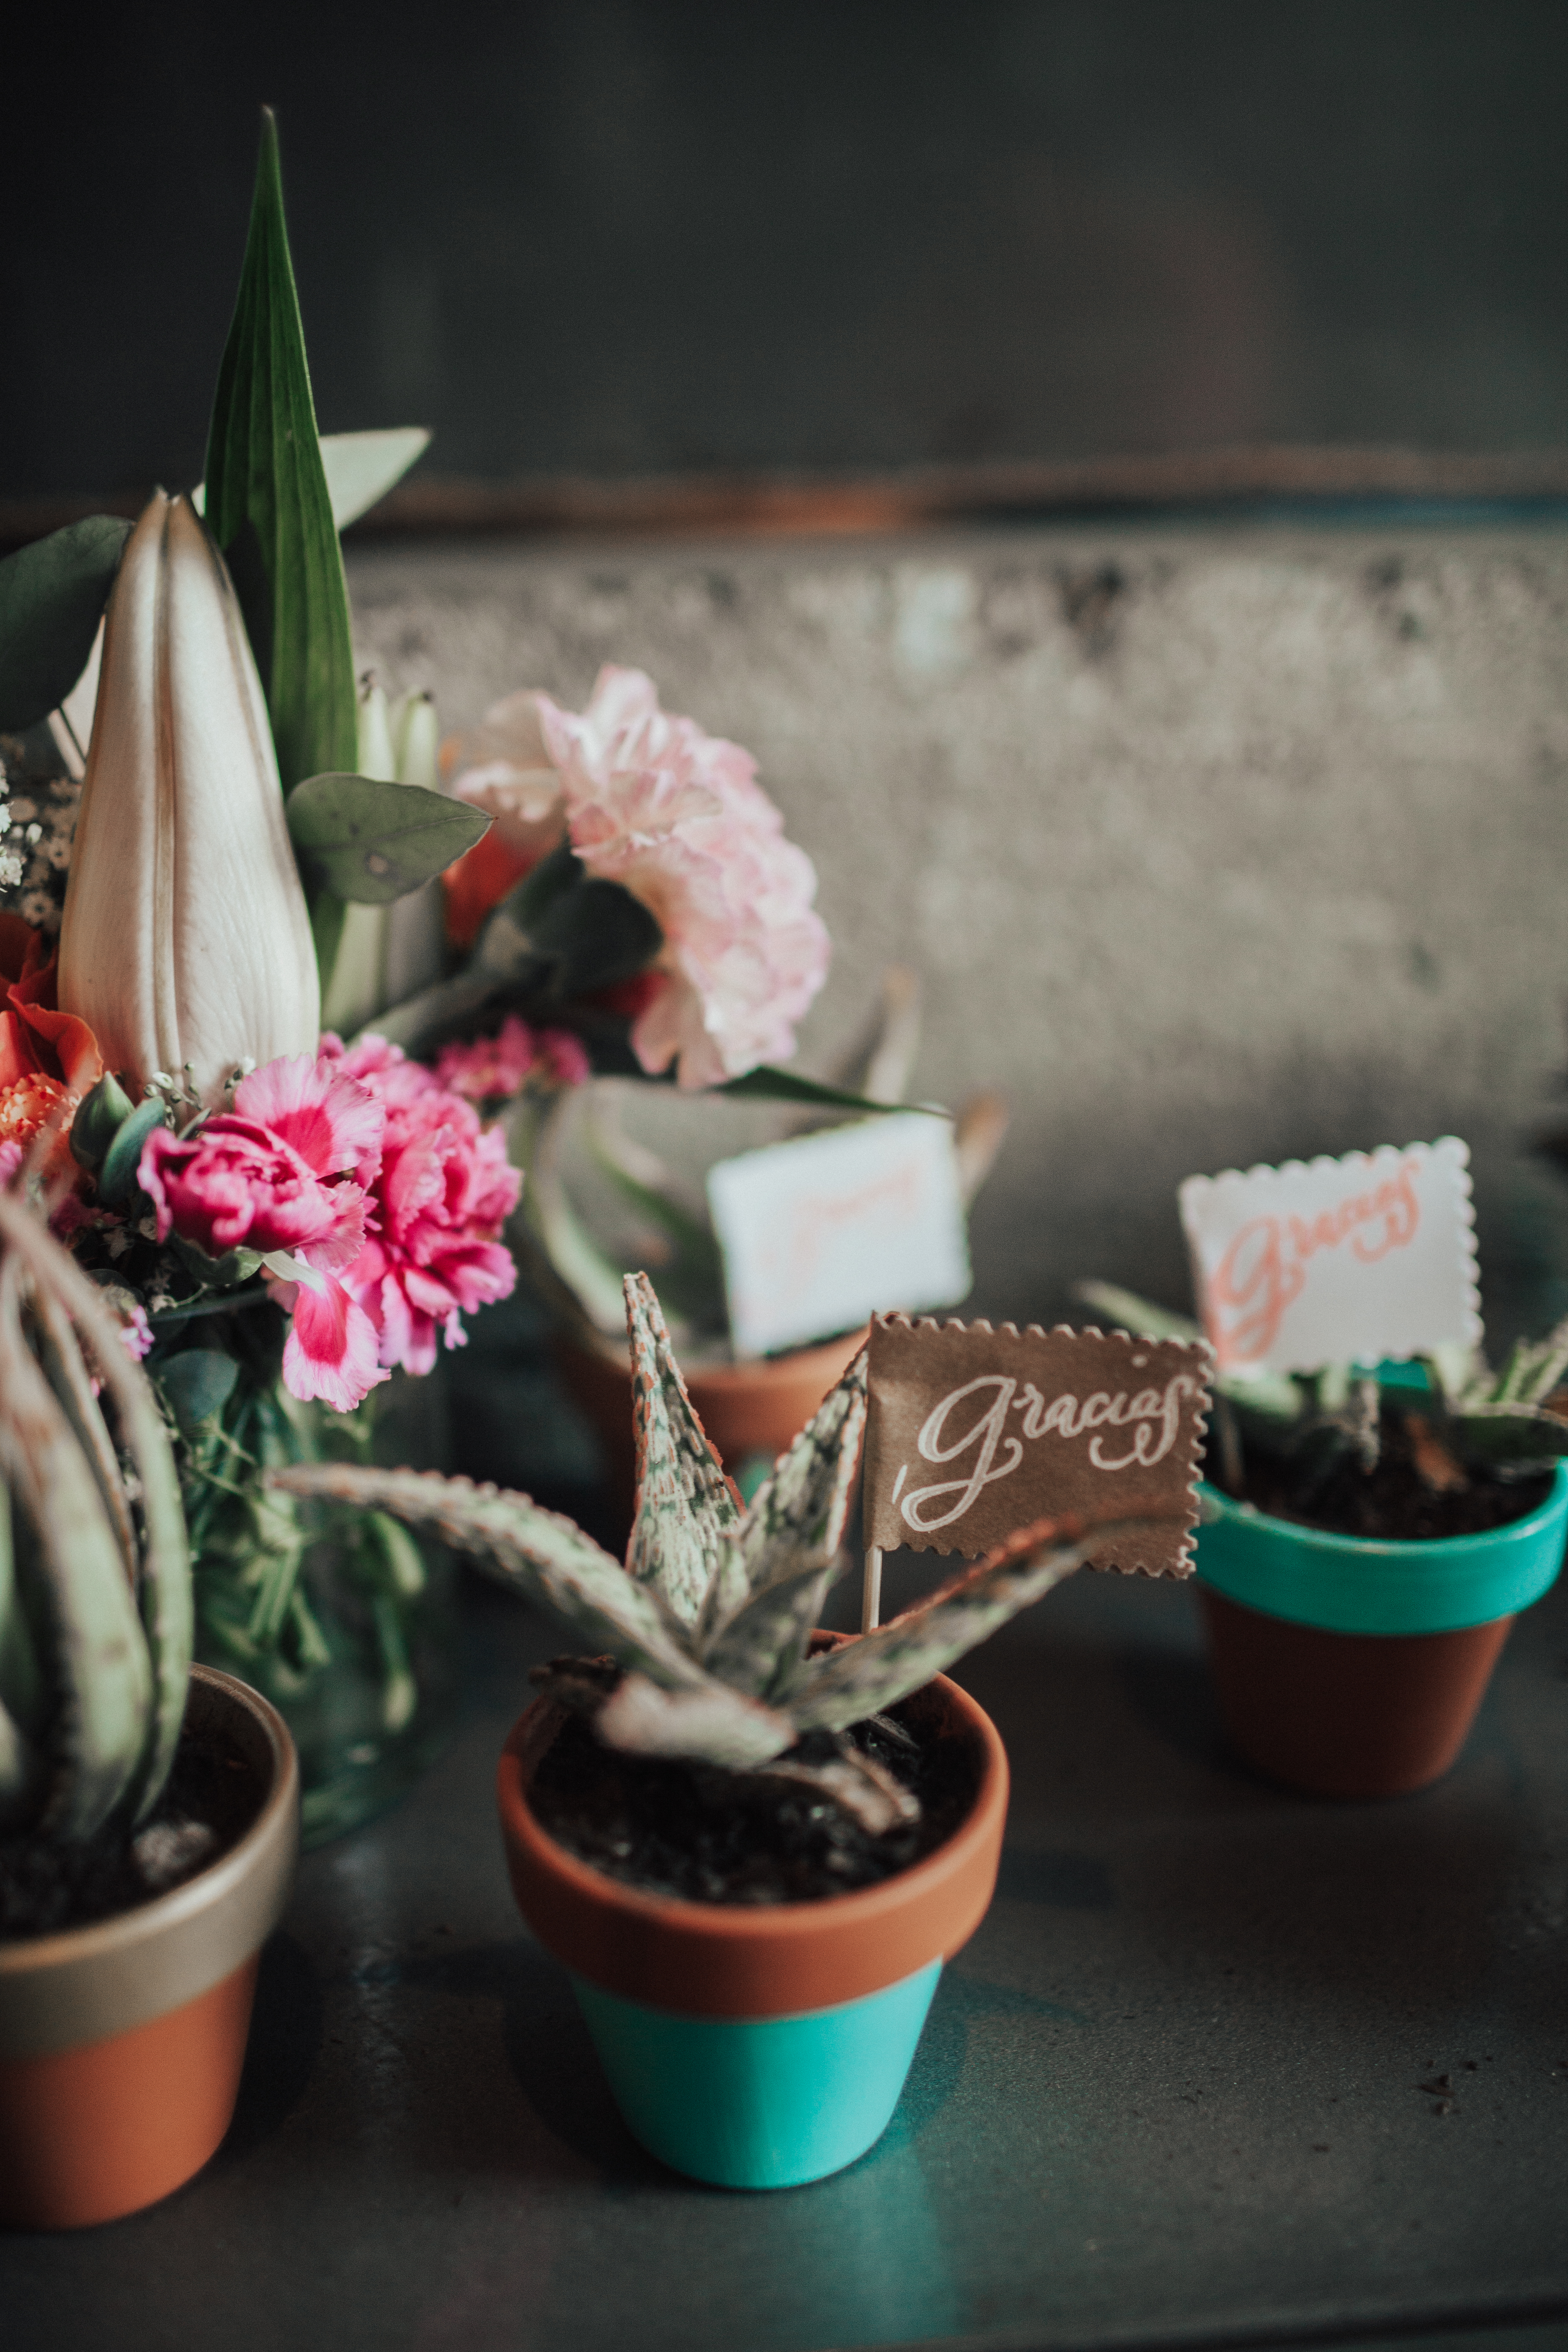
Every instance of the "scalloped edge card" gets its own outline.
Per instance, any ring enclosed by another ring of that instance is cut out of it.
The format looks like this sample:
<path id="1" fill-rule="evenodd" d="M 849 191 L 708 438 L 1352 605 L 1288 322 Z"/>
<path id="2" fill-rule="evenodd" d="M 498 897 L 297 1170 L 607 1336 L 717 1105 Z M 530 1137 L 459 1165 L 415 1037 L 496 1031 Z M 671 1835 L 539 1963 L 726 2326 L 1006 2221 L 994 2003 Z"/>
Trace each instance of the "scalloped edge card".
<path id="1" fill-rule="evenodd" d="M 1129 1518 L 1149 1510 L 1174 1514 L 1152 1539 L 1110 1543 L 1089 1563 L 1096 1569 L 1180 1578 L 1190 1574 L 1212 1356 L 1205 1341 L 1157 1340 L 1059 1327 L 1051 1330 L 879 1314 L 870 1326 L 864 1507 L 868 1546 L 979 1555 L 1040 1519 L 1125 1500 Z"/>
<path id="2" fill-rule="evenodd" d="M 742 1153 L 710 1168 L 707 1193 L 722 1255 L 731 1333 L 737 1356 L 752 1356 L 857 1328 L 877 1308 L 946 1307 L 966 1297 L 972 1279 L 952 1126 L 946 1118 L 924 1113 L 894 1113 Z"/>
<path id="3" fill-rule="evenodd" d="M 1405 1359 L 1480 1340 L 1479 1298 L 1468 1145 L 1448 1136 L 1430 1145 L 1423 1143 L 1185 1179 L 1178 1192 L 1200 1312 L 1222 1371 L 1315 1372 L 1326 1366 Z"/>

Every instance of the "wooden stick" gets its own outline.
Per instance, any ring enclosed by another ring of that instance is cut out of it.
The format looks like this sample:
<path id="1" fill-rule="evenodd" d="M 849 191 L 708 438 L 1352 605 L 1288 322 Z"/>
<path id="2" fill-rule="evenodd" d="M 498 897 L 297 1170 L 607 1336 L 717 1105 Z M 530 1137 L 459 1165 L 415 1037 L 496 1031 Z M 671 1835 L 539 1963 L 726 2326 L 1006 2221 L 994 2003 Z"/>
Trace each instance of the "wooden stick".
<path id="1" fill-rule="evenodd" d="M 882 1551 L 880 1548 L 868 1547 L 865 1555 L 861 1631 L 867 1633 L 876 1629 L 879 1621 Z"/>

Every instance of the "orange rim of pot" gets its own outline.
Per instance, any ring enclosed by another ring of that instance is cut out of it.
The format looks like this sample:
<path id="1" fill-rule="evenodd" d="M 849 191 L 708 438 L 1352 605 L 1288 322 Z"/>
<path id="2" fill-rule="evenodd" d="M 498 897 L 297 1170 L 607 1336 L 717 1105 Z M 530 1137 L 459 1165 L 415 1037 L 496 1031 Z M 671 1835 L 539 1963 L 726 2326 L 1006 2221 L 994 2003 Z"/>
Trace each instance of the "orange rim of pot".
<path id="1" fill-rule="evenodd" d="M 690 2016 L 752 2019 L 800 2013 L 863 1999 L 959 1950 L 984 1917 L 994 1891 L 1008 1800 L 1008 1769 L 1003 1743 L 988 1716 L 960 1685 L 941 1675 L 930 1685 L 948 1706 L 950 1731 L 971 1736 L 981 1748 L 981 1782 L 970 1815 L 942 1845 L 908 1869 L 873 1886 L 818 1900 L 743 1907 L 663 1898 L 608 1877 L 564 1849 L 537 1822 L 527 1802 L 528 1783 L 566 1717 L 554 1703 L 537 1699 L 513 1727 L 500 1759 L 496 1790 L 509 1867 L 519 1907 L 542 1943 L 562 1964 L 603 1989 L 635 2002 Z"/>

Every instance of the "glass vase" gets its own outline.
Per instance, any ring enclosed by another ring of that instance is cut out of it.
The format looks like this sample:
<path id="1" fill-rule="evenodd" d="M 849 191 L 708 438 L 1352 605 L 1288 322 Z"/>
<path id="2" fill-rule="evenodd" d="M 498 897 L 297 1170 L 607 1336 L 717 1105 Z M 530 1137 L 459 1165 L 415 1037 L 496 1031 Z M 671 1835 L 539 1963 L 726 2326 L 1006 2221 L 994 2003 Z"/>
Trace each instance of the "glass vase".
<path id="1" fill-rule="evenodd" d="M 288 1721 L 300 1753 L 304 1844 L 309 1848 L 344 1832 L 396 1801 L 443 1746 L 455 1715 L 458 1679 L 454 1560 L 441 1547 L 422 1544 L 386 1515 L 288 1496 L 264 1484 L 267 1470 L 292 1463 L 334 1459 L 441 1467 L 446 1456 L 442 1381 L 396 1375 L 350 1415 L 296 1402 L 276 1380 L 244 1377 L 188 1447 L 185 1492 L 195 1567 L 198 1656 L 241 1676 L 274 1702 Z"/>

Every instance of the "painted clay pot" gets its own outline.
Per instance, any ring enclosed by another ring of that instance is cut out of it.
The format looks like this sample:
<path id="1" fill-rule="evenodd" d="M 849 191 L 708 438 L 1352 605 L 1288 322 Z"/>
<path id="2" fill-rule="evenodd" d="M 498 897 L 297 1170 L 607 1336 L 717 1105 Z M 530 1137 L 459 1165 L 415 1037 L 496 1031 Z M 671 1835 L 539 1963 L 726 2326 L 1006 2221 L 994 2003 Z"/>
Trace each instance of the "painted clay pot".
<path id="1" fill-rule="evenodd" d="M 994 1885 L 1008 1797 L 1006 1756 L 991 1720 L 961 1687 L 940 1676 L 921 1696 L 936 1735 L 971 1742 L 980 1769 L 975 1803 L 962 1827 L 926 1859 L 880 1885 L 822 1900 L 743 1907 L 666 1900 L 611 1879 L 564 1850 L 538 1824 L 527 1802 L 530 1780 L 565 1717 L 554 1705 L 537 1701 L 516 1724 L 500 1759 L 497 1794 L 511 1882 L 521 1912 L 542 1944 L 566 1969 L 624 2119 L 641 2144 L 672 2168 L 717 2186 L 759 2189 L 798 2185 L 840 2169 L 872 2147 L 892 2117 L 944 1961 L 966 1941 L 986 1912 Z"/>
<path id="2" fill-rule="evenodd" d="M 1516 1613 L 1543 1594 L 1558 1575 L 1568 1531 L 1568 1467 L 1559 1464 L 1547 1498 L 1526 1517 L 1479 1535 L 1428 1541 L 1371 1541 L 1271 1517 L 1205 1486 L 1195 1566 L 1221 1715 L 1236 1748 L 1270 1776 L 1310 1793 L 1348 1798 L 1381 1797 L 1415 1790 L 1440 1778 L 1458 1759 Z"/>
<path id="3" fill-rule="evenodd" d="M 265 1699 L 226 1673 L 194 1665 L 186 1725 L 225 1732 L 251 1763 L 264 1793 L 257 1817 L 238 1843 L 197 1877 L 136 1908 L 61 1934 L 0 1944 L 0 2223 L 28 2229 L 72 2229 L 117 2219 L 166 2197 L 207 2162 L 226 2132 L 238 2092 L 260 1948 L 283 1913 L 299 1844 L 299 1776 L 293 1744 L 279 1715 Z"/>
<path id="4" fill-rule="evenodd" d="M 830 1341 L 776 1357 L 682 1370 L 689 1394 L 704 1429 L 732 1476 L 748 1456 L 764 1455 L 770 1464 L 788 1447 L 867 1340 L 864 1328 Z M 629 1527 L 635 1489 L 635 1459 L 629 1360 L 625 1345 L 563 1332 L 557 1335 L 554 1350 L 566 1387 L 599 1434 L 605 1450 L 611 1488 Z"/>

